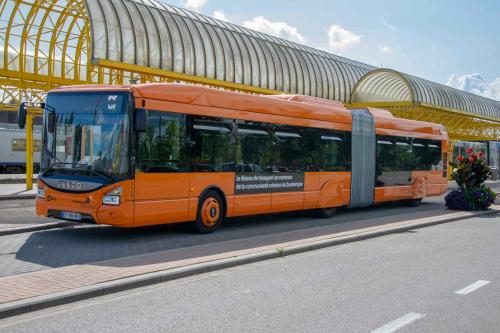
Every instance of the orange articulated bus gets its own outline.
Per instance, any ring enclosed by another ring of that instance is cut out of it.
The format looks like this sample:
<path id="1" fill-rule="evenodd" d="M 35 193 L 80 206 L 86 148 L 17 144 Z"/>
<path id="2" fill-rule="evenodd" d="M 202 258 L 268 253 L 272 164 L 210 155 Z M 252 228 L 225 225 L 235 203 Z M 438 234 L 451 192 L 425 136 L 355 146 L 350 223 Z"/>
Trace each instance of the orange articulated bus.
<path id="1" fill-rule="evenodd" d="M 331 217 L 338 207 L 362 207 L 389 201 L 403 201 L 416 206 L 423 197 L 443 194 L 447 188 L 446 164 L 448 147 L 448 136 L 441 125 L 395 118 L 387 111 L 378 109 L 346 109 L 341 103 L 315 98 L 294 95 L 264 96 L 237 93 L 190 85 L 164 84 L 148 84 L 128 86 L 83 86 L 58 88 L 49 92 L 45 104 L 41 161 L 36 204 L 37 214 L 62 219 L 124 227 L 134 227 L 190 221 L 199 233 L 215 232 L 225 217 L 314 209 L 321 217 Z"/>

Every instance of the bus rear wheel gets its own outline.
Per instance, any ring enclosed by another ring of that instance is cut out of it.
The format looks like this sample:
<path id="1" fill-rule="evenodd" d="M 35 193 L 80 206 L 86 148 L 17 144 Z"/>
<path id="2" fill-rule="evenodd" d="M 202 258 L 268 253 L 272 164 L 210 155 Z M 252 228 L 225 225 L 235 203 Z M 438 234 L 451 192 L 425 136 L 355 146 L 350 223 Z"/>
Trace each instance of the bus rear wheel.
<path id="1" fill-rule="evenodd" d="M 198 205 L 197 217 L 195 222 L 193 224 L 194 231 L 202 234 L 206 234 L 211 233 L 217 230 L 220 226 L 223 218 L 224 208 L 222 199 L 218 193 L 214 191 L 209 191 L 200 198 Z"/>
<path id="2" fill-rule="evenodd" d="M 334 216 L 337 210 L 336 208 L 332 207 L 330 208 L 321 208 L 316 210 L 316 215 L 321 218 L 330 218 Z"/>

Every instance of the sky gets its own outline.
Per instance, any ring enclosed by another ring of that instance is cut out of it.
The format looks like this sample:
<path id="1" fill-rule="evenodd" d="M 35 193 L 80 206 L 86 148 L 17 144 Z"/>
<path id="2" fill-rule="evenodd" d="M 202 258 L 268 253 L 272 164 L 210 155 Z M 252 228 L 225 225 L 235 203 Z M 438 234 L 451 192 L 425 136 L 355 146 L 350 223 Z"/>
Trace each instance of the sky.
<path id="1" fill-rule="evenodd" d="M 494 0 L 412 0 L 265 0 L 160 0 L 253 29 L 321 49 L 376 66 L 390 68 L 491 98 L 500 100 L 500 0 Z"/>

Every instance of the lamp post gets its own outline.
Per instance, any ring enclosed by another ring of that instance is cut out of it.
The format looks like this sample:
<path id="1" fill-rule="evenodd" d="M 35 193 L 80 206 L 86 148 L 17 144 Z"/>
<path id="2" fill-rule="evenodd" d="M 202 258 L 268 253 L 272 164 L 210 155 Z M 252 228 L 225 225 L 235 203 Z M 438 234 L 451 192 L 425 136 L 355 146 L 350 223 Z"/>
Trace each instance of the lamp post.
<path id="1" fill-rule="evenodd" d="M 33 117 L 43 115 L 44 103 L 41 103 L 37 105 L 33 103 L 21 102 L 18 113 L 18 125 L 20 129 L 26 128 L 26 190 L 32 190 L 33 186 L 33 121 Z"/>

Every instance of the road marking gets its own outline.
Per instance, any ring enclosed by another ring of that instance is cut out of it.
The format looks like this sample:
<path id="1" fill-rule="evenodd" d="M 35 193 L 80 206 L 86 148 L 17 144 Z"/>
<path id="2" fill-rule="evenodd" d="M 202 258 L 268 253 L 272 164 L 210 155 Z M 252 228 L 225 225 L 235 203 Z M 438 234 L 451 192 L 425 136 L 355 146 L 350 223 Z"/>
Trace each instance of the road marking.
<path id="1" fill-rule="evenodd" d="M 466 295 L 490 283 L 490 281 L 483 280 L 479 280 L 469 285 L 462 289 L 456 291 L 453 293 L 460 295 Z"/>
<path id="2" fill-rule="evenodd" d="M 371 333 L 389 333 L 394 332 L 399 329 L 415 321 L 424 317 L 426 315 L 419 313 L 411 312 L 393 321 L 388 323 L 381 327 L 375 330 L 371 331 Z"/>

